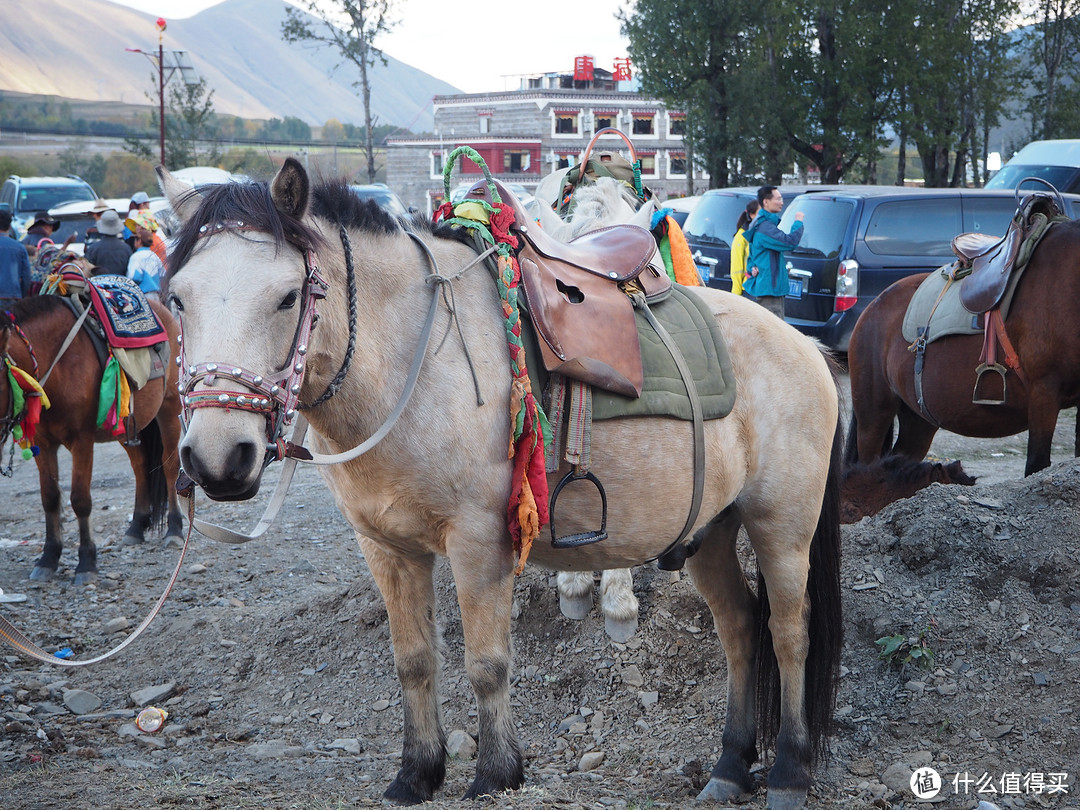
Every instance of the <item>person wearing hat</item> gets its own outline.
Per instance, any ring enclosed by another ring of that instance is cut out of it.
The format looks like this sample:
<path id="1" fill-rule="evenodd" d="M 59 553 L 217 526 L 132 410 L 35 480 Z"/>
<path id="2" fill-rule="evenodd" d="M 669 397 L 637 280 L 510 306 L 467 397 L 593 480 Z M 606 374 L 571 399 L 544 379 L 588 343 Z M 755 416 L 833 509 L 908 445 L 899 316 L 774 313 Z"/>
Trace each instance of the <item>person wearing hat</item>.
<path id="1" fill-rule="evenodd" d="M 95 224 L 87 228 L 84 240 L 84 250 L 101 237 L 97 224 L 105 212 L 113 209 L 104 199 L 98 198 L 89 212 L 95 221 Z"/>
<path id="2" fill-rule="evenodd" d="M 91 275 L 109 274 L 126 275 L 132 251 L 120 236 L 124 226 L 115 210 L 109 208 L 101 216 L 97 225 L 98 238 L 85 247 L 85 257 L 95 267 Z"/>
<path id="3" fill-rule="evenodd" d="M 158 232 L 160 226 L 148 208 L 130 211 L 125 226 L 127 232 L 136 233 L 138 228 L 142 228 L 150 232 L 152 236 L 151 248 L 161 261 L 163 266 L 167 269 L 168 265 L 166 244 L 164 240 Z M 135 240 L 135 248 L 137 249 L 139 241 Z"/>
<path id="4" fill-rule="evenodd" d="M 6 234 L 12 223 L 12 214 L 10 208 L 0 208 L 0 311 L 9 309 L 15 300 L 26 296 L 30 293 L 32 282 L 31 270 L 27 251 L 25 247 Z"/>
<path id="5" fill-rule="evenodd" d="M 45 244 L 53 244 L 52 234 L 59 228 L 60 222 L 43 210 L 34 214 L 34 219 L 22 241 L 26 245 L 38 248 Z"/>
<path id="6" fill-rule="evenodd" d="M 165 273 L 164 265 L 152 249 L 154 233 L 146 227 L 130 218 L 127 221 L 129 227 L 135 230 L 138 247 L 129 259 L 126 275 L 137 283 L 148 298 L 158 298 L 161 283 Z"/>

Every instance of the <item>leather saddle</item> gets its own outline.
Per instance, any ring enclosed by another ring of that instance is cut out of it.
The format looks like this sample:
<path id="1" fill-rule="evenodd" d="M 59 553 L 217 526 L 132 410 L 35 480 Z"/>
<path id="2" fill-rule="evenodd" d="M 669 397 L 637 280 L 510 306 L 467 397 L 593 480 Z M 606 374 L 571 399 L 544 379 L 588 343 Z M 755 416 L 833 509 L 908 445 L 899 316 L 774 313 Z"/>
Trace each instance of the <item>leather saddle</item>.
<path id="1" fill-rule="evenodd" d="M 1031 194 L 1023 200 L 1011 222 L 1005 236 L 997 238 L 980 233 L 963 233 L 953 239 L 952 248 L 958 260 L 954 277 L 964 277 L 960 290 L 960 300 L 965 309 L 974 314 L 986 313 L 992 309 L 1002 300 L 1023 244 L 1039 226 L 1051 221 L 1062 213 L 1054 199 L 1046 194 Z M 1036 215 L 1042 215 L 1042 219 L 1036 220 Z"/>
<path id="2" fill-rule="evenodd" d="M 513 210 L 515 222 L 511 229 L 521 240 L 518 257 L 528 310 L 538 334 L 545 369 L 634 399 L 640 395 L 643 383 L 642 360 L 633 303 L 628 293 L 638 291 L 648 300 L 658 300 L 668 293 L 671 287 L 651 232 L 635 225 L 616 225 L 595 230 L 567 243 L 555 239 L 540 228 L 509 189 L 494 180 L 499 196 Z M 492 201 L 487 183 L 480 180 L 464 197 Z"/>

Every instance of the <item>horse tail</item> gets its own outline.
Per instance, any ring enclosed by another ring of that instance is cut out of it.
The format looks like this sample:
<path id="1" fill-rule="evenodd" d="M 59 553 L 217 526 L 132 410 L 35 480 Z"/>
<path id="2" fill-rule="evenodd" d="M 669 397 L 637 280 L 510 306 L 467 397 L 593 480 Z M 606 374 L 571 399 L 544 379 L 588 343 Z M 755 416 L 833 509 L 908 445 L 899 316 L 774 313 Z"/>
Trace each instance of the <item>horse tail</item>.
<path id="1" fill-rule="evenodd" d="M 809 648 L 804 671 L 804 703 L 806 724 L 813 756 L 820 761 L 828 757 L 827 741 L 832 731 L 843 639 L 840 574 L 841 541 L 840 536 L 840 499 L 844 439 L 842 419 L 838 416 L 831 450 L 830 463 L 822 506 L 810 548 L 809 571 L 807 590 L 810 605 L 808 629 Z M 757 705 L 758 725 L 766 748 L 774 744 L 779 730 L 781 709 L 779 669 L 768 624 L 771 613 L 764 579 L 759 571 L 757 578 L 759 614 L 757 665 Z"/>
<path id="2" fill-rule="evenodd" d="M 163 465 L 164 446 L 160 430 L 156 420 L 151 420 L 145 428 L 139 432 L 139 439 L 143 448 L 144 474 L 146 478 L 150 507 L 149 528 L 155 531 L 163 529 L 168 514 L 169 502 L 169 488 Z"/>
<path id="3" fill-rule="evenodd" d="M 843 460 L 845 468 L 850 468 L 859 463 L 858 446 L 857 438 L 858 436 L 858 430 L 857 419 L 853 409 L 849 421 L 847 436 L 845 443 Z"/>

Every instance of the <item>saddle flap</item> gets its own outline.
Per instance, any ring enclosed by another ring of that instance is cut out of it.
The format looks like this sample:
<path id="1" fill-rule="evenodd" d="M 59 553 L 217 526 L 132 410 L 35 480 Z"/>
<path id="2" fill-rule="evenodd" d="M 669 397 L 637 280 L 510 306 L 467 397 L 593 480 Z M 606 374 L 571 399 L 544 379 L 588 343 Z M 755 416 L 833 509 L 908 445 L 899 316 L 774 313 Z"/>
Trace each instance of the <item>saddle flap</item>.
<path id="1" fill-rule="evenodd" d="M 962 281 L 960 291 L 960 301 L 965 309 L 974 314 L 985 312 L 993 308 L 1001 298 L 1005 291 L 1014 265 L 1015 259 L 1025 235 L 1018 227 L 1010 226 L 1008 233 L 996 246 L 971 260 L 971 273 Z"/>
<path id="2" fill-rule="evenodd" d="M 525 247 L 519 255 L 523 285 L 530 315 L 538 333 L 542 358 L 546 369 L 629 397 L 639 397 L 643 383 L 642 360 L 632 302 L 609 278 L 562 263 L 548 260 Z"/>
<path id="3" fill-rule="evenodd" d="M 964 266 L 968 266 L 975 259 L 985 254 L 1003 242 L 1003 238 L 979 232 L 961 233 L 952 239 L 951 245 L 953 252 Z"/>

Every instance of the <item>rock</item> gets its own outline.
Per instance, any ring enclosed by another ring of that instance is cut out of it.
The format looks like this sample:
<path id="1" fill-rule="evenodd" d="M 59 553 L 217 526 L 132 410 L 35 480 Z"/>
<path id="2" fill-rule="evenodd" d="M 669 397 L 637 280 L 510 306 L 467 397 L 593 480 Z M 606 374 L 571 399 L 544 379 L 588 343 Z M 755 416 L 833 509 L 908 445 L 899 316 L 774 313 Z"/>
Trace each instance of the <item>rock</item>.
<path id="1" fill-rule="evenodd" d="M 643 692 L 639 692 L 639 697 L 642 705 L 645 709 L 649 709 L 657 705 L 658 701 L 658 692 L 654 691 L 647 691 Z"/>
<path id="2" fill-rule="evenodd" d="M 864 777 L 868 777 L 874 774 L 876 770 L 874 763 L 866 757 L 851 761 L 848 765 L 849 772 L 856 776 Z"/>
<path id="3" fill-rule="evenodd" d="M 472 736 L 462 729 L 453 730 L 448 736 L 446 746 L 448 755 L 464 760 L 471 759 L 475 754 L 478 746 Z"/>
<path id="4" fill-rule="evenodd" d="M 269 759 L 292 758 L 303 756 L 305 752 L 302 746 L 291 746 L 282 740 L 272 740 L 265 743 L 253 744 L 247 748 L 249 755 L 257 759 Z"/>
<path id="5" fill-rule="evenodd" d="M 644 679 L 639 669 L 636 665 L 628 665 L 621 668 L 620 673 L 623 683 L 634 688 L 638 688 L 644 685 Z"/>
<path id="6" fill-rule="evenodd" d="M 892 765 L 881 774 L 881 782 L 893 792 L 898 794 L 905 795 L 910 793 L 910 781 L 914 770 L 906 763 L 899 762 Z"/>
<path id="7" fill-rule="evenodd" d="M 333 750 L 341 750 L 350 755 L 358 755 L 362 753 L 364 749 L 359 740 L 355 738 L 339 738 L 328 744 L 326 747 Z"/>
<path id="8" fill-rule="evenodd" d="M 390 704 L 389 700 L 381 699 L 374 702 L 371 707 L 373 711 L 378 712 L 384 711 L 389 708 Z"/>
<path id="9" fill-rule="evenodd" d="M 190 575 L 196 575 L 204 573 L 208 570 L 207 566 L 200 563 L 196 563 L 191 565 L 186 569 L 186 573 Z"/>
<path id="10" fill-rule="evenodd" d="M 80 715 L 84 715 L 93 712 L 102 706 L 102 700 L 91 692 L 79 689 L 64 690 L 63 697 L 64 704 L 73 714 Z"/>
<path id="11" fill-rule="evenodd" d="M 110 634 L 125 630 L 131 625 L 126 617 L 117 617 L 107 622 L 103 627 L 103 632 Z"/>
<path id="12" fill-rule="evenodd" d="M 605 757 L 605 753 L 600 751 L 586 753 L 582 756 L 578 765 L 578 770 L 584 772 L 593 770 L 601 765 Z"/>
<path id="13" fill-rule="evenodd" d="M 176 689 L 176 685 L 173 681 L 168 683 L 151 686 L 130 693 L 130 699 L 135 706 L 141 707 L 163 701 L 172 696 Z"/>

